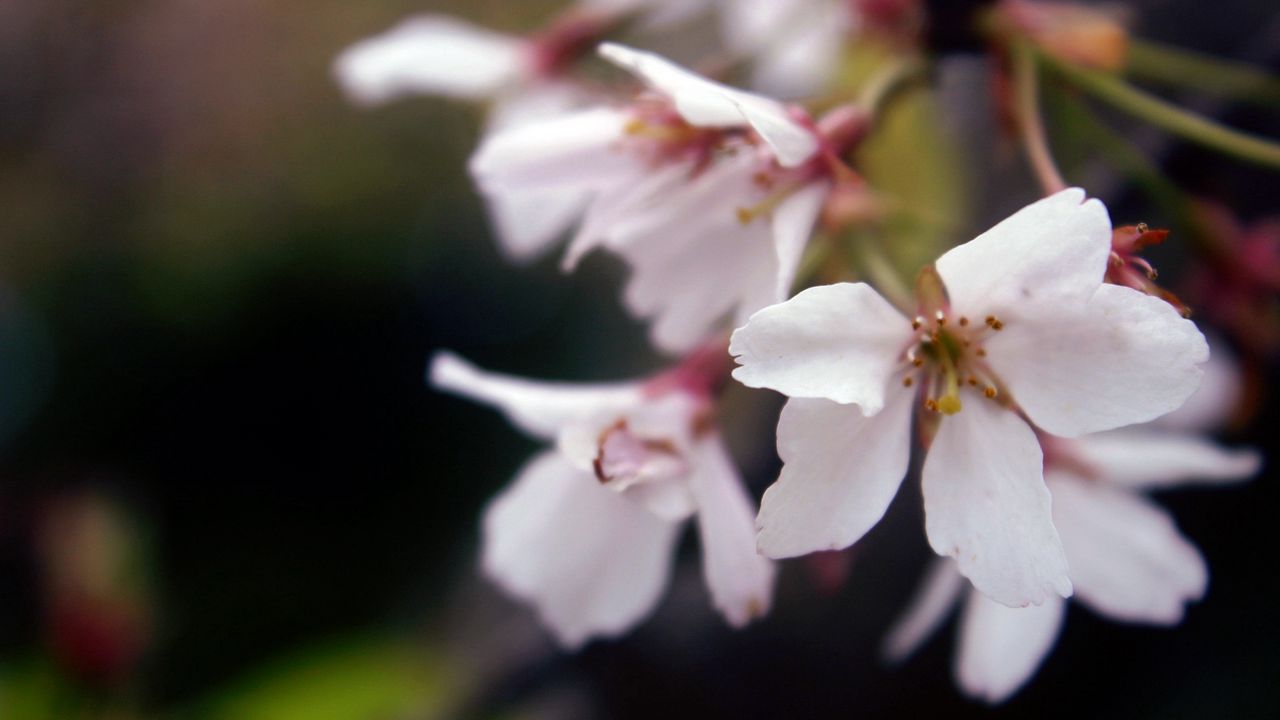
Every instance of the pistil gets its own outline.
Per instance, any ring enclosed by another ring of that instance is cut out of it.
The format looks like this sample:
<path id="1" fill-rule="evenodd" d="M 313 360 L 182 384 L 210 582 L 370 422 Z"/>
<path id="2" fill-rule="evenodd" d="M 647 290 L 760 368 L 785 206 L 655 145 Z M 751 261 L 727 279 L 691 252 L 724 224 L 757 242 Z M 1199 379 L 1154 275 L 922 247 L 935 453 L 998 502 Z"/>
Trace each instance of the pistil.
<path id="1" fill-rule="evenodd" d="M 941 369 L 943 374 L 946 391 L 937 401 L 937 409 L 944 414 L 951 415 L 960 411 L 962 406 L 959 396 L 960 381 L 956 366 L 950 352 L 944 347 L 940 353 Z"/>

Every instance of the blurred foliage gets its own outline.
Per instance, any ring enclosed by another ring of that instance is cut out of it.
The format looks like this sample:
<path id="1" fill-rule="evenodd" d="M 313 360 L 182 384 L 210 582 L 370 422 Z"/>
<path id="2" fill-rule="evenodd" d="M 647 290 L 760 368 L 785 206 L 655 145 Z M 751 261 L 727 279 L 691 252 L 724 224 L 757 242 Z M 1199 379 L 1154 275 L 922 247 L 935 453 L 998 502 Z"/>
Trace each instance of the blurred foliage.
<path id="1" fill-rule="evenodd" d="M 353 718 L 419 718 L 439 716 L 449 703 L 456 703 L 461 687 L 445 659 L 397 638 L 372 637 L 300 649 L 292 656 L 253 671 L 250 676 L 214 694 L 209 701 L 169 716 L 202 720 L 347 720 Z"/>
<path id="2" fill-rule="evenodd" d="M 882 119 L 857 155 L 856 165 L 876 192 L 886 198 L 888 208 L 880 243 L 891 264 L 901 278 L 913 279 L 920 269 L 958 241 L 958 233 L 968 222 L 968 205 L 960 162 L 943 126 L 944 116 L 935 93 L 925 87 L 914 87 L 900 93 L 888 106 Z"/>

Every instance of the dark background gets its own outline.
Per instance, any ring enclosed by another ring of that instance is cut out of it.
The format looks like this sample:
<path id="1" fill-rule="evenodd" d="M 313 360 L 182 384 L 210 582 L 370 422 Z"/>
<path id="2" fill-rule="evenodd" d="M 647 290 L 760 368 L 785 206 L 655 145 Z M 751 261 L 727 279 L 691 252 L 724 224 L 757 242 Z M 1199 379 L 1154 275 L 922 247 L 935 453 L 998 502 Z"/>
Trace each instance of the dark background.
<path id="1" fill-rule="evenodd" d="M 1280 581 L 1275 562 L 1278 498 L 1273 472 L 1236 487 L 1167 493 L 1163 498 L 1213 568 L 1210 593 L 1175 631 L 1110 624 L 1073 605 L 1059 646 L 1027 689 L 996 711 L 963 699 L 951 686 L 949 629 L 900 670 L 884 669 L 876 654 L 881 635 L 909 595 L 926 557 L 917 486 L 909 482 L 887 518 L 858 547 L 847 585 L 834 594 L 817 592 L 804 562 L 785 563 L 774 614 L 746 632 L 730 633 L 706 609 L 690 546 L 671 600 L 628 641 L 595 643 L 577 656 L 558 655 L 524 624 L 528 616 L 474 578 L 476 520 L 483 505 L 535 447 L 491 412 L 430 391 L 422 381 L 427 358 L 448 347 L 484 366 L 537 377 L 592 380 L 635 376 L 661 364 L 616 301 L 620 267 L 599 257 L 565 278 L 550 259 L 522 268 L 501 261 L 463 169 L 483 112 L 441 99 L 411 99 L 372 111 L 350 107 L 330 79 L 329 62 L 338 50 L 418 9 L 456 12 L 490 26 L 518 31 L 547 16 L 550 2 L 147 1 L 0 3 L 0 673 L 49 655 L 49 625 L 34 537 L 50 502 L 87 492 L 121 507 L 138 534 L 154 631 L 125 685 L 130 713 L 159 714 L 229 693 L 246 672 L 331 640 L 368 634 L 409 638 L 425 652 L 456 660 L 456 711 L 485 715 L 525 708 L 555 716 L 700 717 L 947 715 L 1225 717 L 1271 716 L 1280 688 Z M 1139 35 L 1275 68 L 1280 56 L 1280 20 L 1270 2 L 1133 2 Z M 1254 218 L 1275 212 L 1276 175 L 1156 136 L 1155 157 L 1175 183 Z M 735 437 L 752 485 L 758 495 L 775 473 L 767 431 Z M 1270 388 L 1255 389 L 1260 413 L 1229 438 L 1272 450 L 1276 417 Z M 1226 123 L 1275 137 L 1277 114 L 1216 103 L 1206 108 Z M 1104 196 L 1118 221 L 1161 219 L 1141 195 L 1118 183 Z M 984 221 L 1027 202 L 1026 183 L 1021 193 L 988 201 Z M 1164 257 L 1174 269 L 1187 261 L 1173 240 Z"/>

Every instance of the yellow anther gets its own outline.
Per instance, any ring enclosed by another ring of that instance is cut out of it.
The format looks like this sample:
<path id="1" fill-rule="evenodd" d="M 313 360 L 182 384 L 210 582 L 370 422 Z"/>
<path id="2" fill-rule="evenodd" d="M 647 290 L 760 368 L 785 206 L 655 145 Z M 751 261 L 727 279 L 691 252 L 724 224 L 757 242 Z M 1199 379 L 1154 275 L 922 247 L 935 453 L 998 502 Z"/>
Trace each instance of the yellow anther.
<path id="1" fill-rule="evenodd" d="M 911 376 L 903 377 L 902 384 L 905 387 L 911 387 L 913 384 L 913 379 Z"/>
<path id="2" fill-rule="evenodd" d="M 976 351 L 976 355 L 979 357 L 986 357 L 986 353 L 985 349 L 979 347 Z"/>
<path id="3" fill-rule="evenodd" d="M 945 326 L 947 319 L 944 313 L 939 309 L 935 314 L 935 318 L 936 322 L 939 326 Z"/>
<path id="4" fill-rule="evenodd" d="M 919 330 L 922 326 L 924 321 L 923 317 L 918 316 L 913 319 L 911 325 L 913 330 Z"/>
<path id="5" fill-rule="evenodd" d="M 969 319 L 965 316 L 961 316 L 959 319 L 960 326 L 965 327 L 969 325 Z"/>
<path id="6" fill-rule="evenodd" d="M 967 384 L 976 387 L 978 384 L 978 379 L 974 376 L 969 376 L 967 380 Z"/>
<path id="7" fill-rule="evenodd" d="M 926 409 L 932 411 L 937 412 L 939 408 L 938 404 L 935 400 L 931 398 L 927 398 L 924 403 Z"/>
<path id="8" fill-rule="evenodd" d="M 996 388 L 992 386 L 987 386 L 984 391 L 984 395 L 988 398 L 995 398 L 997 394 Z"/>

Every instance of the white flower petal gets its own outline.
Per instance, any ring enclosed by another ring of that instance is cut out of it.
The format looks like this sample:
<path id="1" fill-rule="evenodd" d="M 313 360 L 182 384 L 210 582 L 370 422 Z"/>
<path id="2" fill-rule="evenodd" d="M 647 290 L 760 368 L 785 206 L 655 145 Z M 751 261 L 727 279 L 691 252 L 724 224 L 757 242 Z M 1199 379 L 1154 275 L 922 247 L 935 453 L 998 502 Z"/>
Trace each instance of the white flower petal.
<path id="1" fill-rule="evenodd" d="M 1210 353 L 1208 361 L 1201 366 L 1204 373 L 1199 387 L 1185 403 L 1176 410 L 1159 418 L 1156 422 L 1161 428 L 1191 432 L 1208 432 L 1225 426 L 1241 401 L 1244 388 L 1238 360 L 1230 350 L 1226 342 L 1220 339 L 1207 337 Z"/>
<path id="2" fill-rule="evenodd" d="M 486 118 L 485 135 L 501 130 L 508 130 L 519 126 L 552 119 L 582 107 L 594 99 L 579 86 L 570 82 L 552 79 L 543 79 L 525 84 L 500 94 L 493 99 Z"/>
<path id="3" fill-rule="evenodd" d="M 409 94 L 437 94 L 466 99 L 483 99 L 496 93 L 504 86 L 517 80 L 524 74 L 527 48 L 522 40 L 486 30 L 453 18 L 431 15 L 410 17 L 383 33 L 357 42 L 343 51 L 334 62 L 333 71 L 344 91 L 354 100 L 363 104 L 378 104 Z"/>
<path id="4" fill-rule="evenodd" d="M 597 190 L 639 176 L 645 167 L 622 146 L 627 113 L 612 109 L 600 108 L 573 112 L 548 119 L 500 129 L 487 135 L 470 159 L 470 171 L 478 186 L 486 193 L 547 191 L 553 188 L 564 190 Z"/>
<path id="5" fill-rule="evenodd" d="M 689 20 L 694 16 L 706 10 L 709 0 L 577 0 L 579 6 L 615 13 L 635 13 L 640 14 L 639 28 L 643 30 L 656 31 Z"/>
<path id="6" fill-rule="evenodd" d="M 428 377 L 433 386 L 492 406 L 502 411 L 512 423 L 528 434 L 548 440 L 553 439 L 566 424 L 611 411 L 619 411 L 642 400 L 643 393 L 640 383 L 580 384 L 542 382 L 483 371 L 452 353 L 440 352 L 433 357 Z"/>
<path id="7" fill-rule="evenodd" d="M 935 558 L 929 563 L 925 575 L 908 607 L 897 619 L 886 637 L 882 652 L 889 662 L 899 662 L 907 658 L 931 636 L 949 615 L 967 584 L 956 568 L 954 561 L 946 558 Z"/>
<path id="8" fill-rule="evenodd" d="M 841 52 L 852 27 L 849 2 L 824 0 L 804 0 L 782 22 L 766 29 L 766 42 L 755 54 L 751 84 L 753 88 L 777 97 L 796 98 L 811 97 L 824 91 L 838 68 Z M 766 0 L 765 4 L 787 4 L 776 0 Z"/>
<path id="9" fill-rule="evenodd" d="M 778 481 L 765 492 L 757 525 L 761 529 L 757 540 L 762 554 L 776 558 L 792 557 L 818 551 L 842 549 L 857 541 L 880 520 L 895 495 L 906 472 L 910 453 L 912 411 L 915 393 L 898 387 L 881 413 L 869 418 L 856 408 L 823 399 L 790 399 L 782 411 L 778 427 L 778 452 L 784 464 Z"/>
<path id="10" fill-rule="evenodd" d="M 751 157 L 728 158 L 682 187 L 666 208 L 645 217 L 633 217 L 614 228 L 608 242 L 632 267 L 623 299 L 630 311 L 638 317 L 652 319 L 651 336 L 656 346 L 671 353 L 688 351 L 722 328 L 725 319 L 743 317 L 770 302 L 777 273 L 777 260 L 768 224 L 761 222 L 741 223 L 736 209 L 749 202 L 754 188 L 749 170 L 756 165 Z"/>
<path id="11" fill-rule="evenodd" d="M 691 125 L 705 127 L 731 127 L 745 125 L 751 126 L 773 150 L 780 164 L 787 168 L 801 165 L 817 152 L 819 145 L 814 133 L 792 120 L 786 107 L 776 101 L 714 82 L 685 69 L 655 54 L 612 43 L 603 43 L 599 49 L 600 56 L 636 74 L 657 90 L 670 98 L 678 113 Z"/>
<path id="12" fill-rule="evenodd" d="M 953 416 L 944 417 L 924 463 L 922 477 L 927 536 L 937 554 L 956 557 L 960 572 L 970 579 L 976 588 L 996 601 L 1012 607 L 1041 604 L 1056 595 L 1069 596 L 1072 592 L 1061 542 L 1051 520 L 1051 497 L 1043 482 L 1041 449 L 1033 431 L 1018 415 L 975 393 L 964 393 L 962 410 Z"/>
<path id="13" fill-rule="evenodd" d="M 1062 308 L 1058 313 L 1006 324 L 1005 329 L 985 341 L 989 364 L 1011 391 L 1016 402 L 1039 427 L 1057 436 L 1072 437 L 1150 420 L 1178 408 L 1196 389 L 1202 372 L 1198 366 L 1208 358 L 1208 348 L 1199 330 L 1166 302 L 1125 287 L 1105 283 L 1080 309 Z"/>
<path id="14" fill-rule="evenodd" d="M 1049 597 L 1043 605 L 1011 609 L 976 592 L 972 592 L 963 612 L 955 669 L 958 683 L 966 693 L 994 704 L 1004 701 L 1025 684 L 1036 671 L 1054 645 L 1065 615 L 1065 601 L 1056 597 Z"/>
<path id="15" fill-rule="evenodd" d="M 695 511 L 695 503 L 687 479 L 691 468 L 689 433 L 697 403 L 684 393 L 670 393 L 655 399 L 645 399 L 622 409 L 610 408 L 587 419 L 565 425 L 557 438 L 557 447 L 561 454 L 582 471 L 590 473 L 605 487 L 643 506 L 660 517 L 673 521 L 688 518 Z"/>
<path id="16" fill-rule="evenodd" d="M 522 469 L 511 486 L 494 498 L 484 512 L 482 566 L 487 576 L 512 595 L 535 606 L 540 617 L 564 647 L 573 648 L 594 637 L 611 637 L 625 632 L 650 614 L 667 584 L 680 524 L 663 521 L 643 508 L 598 485 L 591 475 L 577 470 L 552 451 L 537 455 Z"/>
<path id="17" fill-rule="evenodd" d="M 767 613 L 771 604 L 774 575 L 773 563 L 756 552 L 754 526 L 755 504 L 745 490 L 738 472 L 719 437 L 713 435 L 697 443 L 693 449 L 692 468 L 688 483 L 696 502 L 704 572 L 715 606 L 732 626 L 740 627 Z"/>
<path id="18" fill-rule="evenodd" d="M 753 53 L 768 42 L 776 28 L 785 23 L 787 16 L 796 12 L 797 7 L 811 0 L 717 0 L 722 37 L 729 49 L 740 54 Z"/>
<path id="19" fill-rule="evenodd" d="M 509 260 L 520 262 L 532 260 L 545 251 L 557 240 L 566 234 L 581 215 L 588 202 L 589 194 L 583 191 L 554 189 L 549 191 L 511 192 L 490 194 L 485 197 L 490 219 L 502 250 Z"/>
<path id="20" fill-rule="evenodd" d="M 825 398 L 841 403 L 857 403 L 868 416 L 880 411 L 891 375 L 902 362 L 901 354 L 913 335 L 909 321 L 866 283 L 843 283 L 809 288 L 789 300 L 757 312 L 746 325 L 733 332 L 729 351 L 741 364 L 732 375 L 746 386 L 771 388 L 792 397 Z"/>
<path id="21" fill-rule="evenodd" d="M 650 336 L 655 346 L 668 353 L 681 353 L 691 350 L 721 328 L 740 302 L 742 293 L 750 289 L 741 285 L 761 278 L 761 266 L 772 269 L 772 253 L 766 233 L 762 231 L 745 234 L 724 233 L 708 234 L 690 232 L 679 236 L 689 240 L 686 251 L 678 258 L 666 258 L 640 252 L 627 252 L 633 269 L 625 290 L 624 300 L 629 310 L 638 317 L 652 320 Z"/>
<path id="22" fill-rule="evenodd" d="M 665 215 L 670 211 L 669 200 L 688 188 L 687 183 L 691 170 L 687 164 L 675 163 L 661 166 L 647 173 L 636 182 L 620 183 L 602 191 L 593 199 L 576 234 L 570 242 L 561 266 L 565 272 L 572 271 L 586 254 L 599 245 L 617 249 L 633 237 L 632 225 L 639 219 L 641 225 L 647 225 L 655 215 Z"/>
<path id="23" fill-rule="evenodd" d="M 1100 613 L 1120 621 L 1171 625 L 1181 621 L 1186 603 L 1202 598 L 1207 587 L 1208 570 L 1198 550 L 1181 535 L 1168 513 L 1143 497 L 1097 482 L 1084 481 L 1062 473 L 1051 473 L 1048 478 L 1054 497 L 1054 516 L 1066 551 L 1078 599 Z"/>
<path id="24" fill-rule="evenodd" d="M 778 262 L 776 287 L 773 302 L 781 302 L 789 298 L 792 284 L 816 222 L 831 189 L 830 182 L 814 182 L 800 189 L 783 201 L 775 210 L 771 220 L 775 246 Z"/>
<path id="25" fill-rule="evenodd" d="M 590 193 L 579 188 L 540 187 L 520 188 L 504 187 L 501 192 L 490 192 L 485 197 L 489 216 L 501 248 L 509 260 L 523 262 L 537 257 L 568 231 L 585 210 Z M 542 81 L 522 88 L 517 92 L 505 93 L 496 99 L 489 112 L 485 137 L 525 125 L 546 121 L 567 114 L 585 100 L 582 91 L 566 82 Z"/>
<path id="26" fill-rule="evenodd" d="M 1249 479 L 1261 468 L 1262 456 L 1254 449 L 1228 449 L 1200 436 L 1165 431 L 1146 426 L 1090 435 L 1072 440 L 1070 446 L 1071 455 L 1082 461 L 1108 483 L 1138 489 L 1158 489 L 1196 482 L 1217 483 Z"/>
<path id="27" fill-rule="evenodd" d="M 1043 304 L 1065 307 L 1084 305 L 1102 281 L 1111 247 L 1111 225 L 1105 206 L 1097 199 L 1085 200 L 1084 190 L 1072 187 L 1025 207 L 976 238 L 945 253 L 935 265 L 946 286 L 951 304 L 956 313 L 966 313 L 979 318 L 994 314 L 1007 321 L 1013 320 Z"/>

